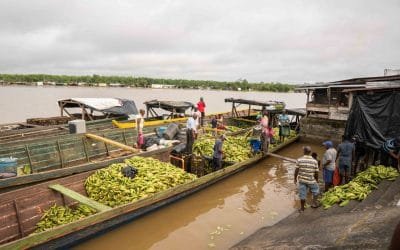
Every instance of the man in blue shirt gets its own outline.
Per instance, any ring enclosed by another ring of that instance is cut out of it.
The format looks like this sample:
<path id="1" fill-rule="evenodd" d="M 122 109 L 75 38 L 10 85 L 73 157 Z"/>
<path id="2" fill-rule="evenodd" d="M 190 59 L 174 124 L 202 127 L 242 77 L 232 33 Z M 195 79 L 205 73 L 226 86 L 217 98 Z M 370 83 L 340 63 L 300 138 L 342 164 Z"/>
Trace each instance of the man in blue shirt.
<path id="1" fill-rule="evenodd" d="M 216 171 L 222 168 L 222 163 L 223 151 L 222 149 L 224 140 L 226 139 L 225 135 L 221 135 L 220 137 L 215 140 L 215 142 L 213 150 L 214 150 L 213 155 L 213 159 L 212 163 L 213 171 Z"/>
<path id="2" fill-rule="evenodd" d="M 279 132 L 279 138 L 280 142 L 284 142 L 284 138 L 290 135 L 290 120 L 284 109 L 282 113 L 278 116 Z"/>
<path id="3" fill-rule="evenodd" d="M 197 126 L 196 121 L 197 115 L 195 112 L 187 121 L 186 128 L 187 126 L 186 135 L 186 151 L 188 154 L 192 154 L 192 152 L 194 140 L 196 136 L 197 130 Z"/>
<path id="4" fill-rule="evenodd" d="M 391 166 L 400 170 L 399 164 L 400 152 L 400 135 L 395 138 L 389 139 L 385 141 L 381 148 L 381 151 L 380 164 L 387 166 Z"/>
<path id="5" fill-rule="evenodd" d="M 348 183 L 350 179 L 350 175 L 352 167 L 353 164 L 352 164 L 355 157 L 355 147 L 353 143 L 351 142 L 347 136 L 343 136 L 342 139 L 342 143 L 339 144 L 337 150 L 337 155 L 336 160 L 338 160 L 339 171 L 341 176 L 342 184 Z"/>

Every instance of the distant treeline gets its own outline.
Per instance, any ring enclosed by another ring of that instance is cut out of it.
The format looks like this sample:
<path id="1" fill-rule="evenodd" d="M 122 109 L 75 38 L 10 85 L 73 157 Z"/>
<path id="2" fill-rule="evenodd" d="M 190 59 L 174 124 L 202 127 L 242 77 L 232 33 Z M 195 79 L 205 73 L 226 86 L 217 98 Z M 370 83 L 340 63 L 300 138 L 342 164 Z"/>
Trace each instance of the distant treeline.
<path id="1" fill-rule="evenodd" d="M 258 83 L 249 83 L 246 79 L 242 79 L 232 82 L 228 82 L 205 80 L 166 79 L 151 78 L 145 77 L 119 76 L 103 76 L 99 75 L 83 76 L 54 75 L 36 74 L 0 74 L 0 81 L 7 84 L 18 84 L 43 82 L 44 84 L 48 83 L 60 85 L 75 85 L 98 86 L 98 84 L 105 84 L 112 85 L 121 84 L 122 86 L 141 87 L 151 87 L 153 84 L 158 85 L 174 85 L 175 88 L 209 89 L 232 90 L 240 90 L 244 91 L 249 90 L 260 91 L 283 92 L 288 92 L 294 90 L 295 85 L 279 83 L 266 83 L 262 82 Z"/>

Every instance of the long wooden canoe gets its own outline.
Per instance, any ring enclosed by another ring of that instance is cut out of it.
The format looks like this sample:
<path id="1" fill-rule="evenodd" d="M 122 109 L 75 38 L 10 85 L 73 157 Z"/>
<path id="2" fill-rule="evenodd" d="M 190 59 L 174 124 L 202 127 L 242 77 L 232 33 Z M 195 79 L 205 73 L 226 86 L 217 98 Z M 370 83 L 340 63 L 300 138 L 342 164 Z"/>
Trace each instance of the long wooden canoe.
<path id="1" fill-rule="evenodd" d="M 159 126 L 171 123 L 179 123 L 186 122 L 188 118 L 189 117 L 183 117 L 181 118 L 176 118 L 164 120 L 146 121 L 144 123 L 144 127 L 149 126 Z M 113 120 L 112 122 L 116 127 L 125 129 L 128 128 L 135 128 L 137 124 L 133 121 L 121 121 Z M 214 113 L 206 115 L 206 119 L 209 119 L 215 116 L 221 115 L 225 118 L 231 117 L 231 112 L 217 112 L 219 113 Z M 247 110 L 238 110 L 237 113 L 240 116 L 248 116 L 255 115 L 257 111 L 251 110 L 250 111 L 246 109 Z"/>
<path id="2" fill-rule="evenodd" d="M 24 142 L 37 139 L 47 138 L 61 136 L 66 135 L 70 132 L 66 124 L 62 125 L 44 126 L 34 125 L 23 123 L 17 123 L 13 124 L 7 124 L 12 125 L 19 126 L 19 129 L 0 131 L 0 143 L 13 142 L 11 143 L 20 142 Z M 116 127 L 123 128 L 134 128 L 135 124 L 132 122 L 123 122 L 122 119 L 116 119 L 108 118 L 106 119 L 102 119 L 91 121 L 86 121 L 86 128 L 88 132 L 95 132 L 106 131 L 112 129 Z M 187 118 L 182 118 L 162 120 L 162 117 L 159 117 L 158 120 L 154 120 L 155 118 L 148 119 L 146 126 L 159 126 L 173 122 L 185 122 Z M 226 118 L 232 116 L 231 112 L 218 112 L 220 113 L 210 114 L 205 117 L 208 119 L 214 115 L 222 115 Z M 238 114 L 242 116 L 247 116 L 253 112 L 252 110 L 239 110 Z"/>
<path id="3" fill-rule="evenodd" d="M 81 240 L 86 239 L 90 237 L 126 222 L 130 221 L 137 217 L 163 206 L 176 201 L 202 189 L 218 181 L 228 177 L 253 165 L 261 159 L 260 155 L 239 163 L 235 164 L 220 170 L 201 177 L 191 182 L 164 191 L 138 201 L 103 211 L 75 222 L 57 227 L 40 233 L 31 234 L 34 230 L 36 224 L 40 219 L 44 210 L 55 204 L 62 205 L 69 205 L 75 202 L 50 188 L 49 185 L 60 184 L 68 188 L 85 196 L 87 195 L 84 186 L 84 181 L 93 171 L 83 173 L 47 182 L 5 193 L 0 195 L 0 213 L 3 227 L 0 230 L 0 249 L 24 249 L 28 248 L 45 249 L 51 249 L 70 246 L 76 244 Z M 276 147 L 270 151 L 274 152 L 296 141 L 299 137 L 295 137 Z M 159 153 L 153 156 L 165 161 L 169 152 L 167 150 L 162 154 Z M 104 167 L 110 162 L 104 162 Z"/>
<path id="4" fill-rule="evenodd" d="M 23 142 L 0 144 L 0 158 L 5 157 L 11 157 L 18 158 L 18 166 L 28 165 L 32 171 L 32 174 L 18 176 L 5 179 L 0 179 L 0 193 L 23 186 L 30 185 L 34 183 L 62 177 L 95 169 L 101 166 L 98 162 L 112 158 L 116 158 L 132 154 L 132 152 L 123 150 L 113 145 L 106 144 L 86 137 L 84 134 L 74 134 L 31 141 L 28 143 Z M 136 140 L 137 136 L 135 129 L 113 129 L 103 132 L 97 132 L 97 135 L 110 139 L 125 145 L 132 146 Z M 229 118 L 225 120 L 229 124 L 242 123 L 240 124 L 253 125 L 249 122 L 245 122 L 241 120 L 236 121 L 237 118 Z M 145 131 L 150 132 L 154 129 L 150 127 L 145 127 Z M 231 134 L 237 134 L 243 131 L 239 131 Z M 142 153 L 142 155 L 147 155 L 147 153 Z"/>

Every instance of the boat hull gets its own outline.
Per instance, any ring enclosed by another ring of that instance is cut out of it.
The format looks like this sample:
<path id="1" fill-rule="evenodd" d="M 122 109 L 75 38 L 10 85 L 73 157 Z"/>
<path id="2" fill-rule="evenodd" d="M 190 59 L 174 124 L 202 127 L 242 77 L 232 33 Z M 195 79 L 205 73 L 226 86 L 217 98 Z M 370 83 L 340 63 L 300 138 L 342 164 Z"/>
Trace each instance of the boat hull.
<path id="1" fill-rule="evenodd" d="M 31 248 L 42 249 L 66 247 L 77 244 L 81 241 L 122 224 L 130 221 L 144 214 L 176 201 L 207 187 L 219 181 L 237 173 L 257 163 L 263 157 L 257 156 L 244 161 L 222 169 L 199 178 L 194 181 L 172 188 L 136 202 L 117 207 L 110 210 L 98 213 L 81 220 L 40 233 L 30 235 L 6 244 L 0 246 L 0 249 L 20 249 Z M 297 140 L 299 137 L 295 137 L 278 146 L 270 151 L 275 152 Z M 84 173 L 80 175 L 88 176 L 91 173 Z M 39 184 L 43 186 L 47 185 L 47 183 Z M 15 192 L 24 192 L 22 189 Z M 52 180 L 49 184 L 57 182 Z M 73 176 L 65 178 L 75 178 Z"/>

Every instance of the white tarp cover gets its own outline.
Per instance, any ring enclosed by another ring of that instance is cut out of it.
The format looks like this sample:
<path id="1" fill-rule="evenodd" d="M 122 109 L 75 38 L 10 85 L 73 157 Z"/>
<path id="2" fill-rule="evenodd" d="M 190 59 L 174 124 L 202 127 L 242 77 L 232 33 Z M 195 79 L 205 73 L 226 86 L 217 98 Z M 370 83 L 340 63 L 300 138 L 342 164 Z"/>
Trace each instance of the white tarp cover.
<path id="1" fill-rule="evenodd" d="M 121 107 L 122 105 L 121 101 L 119 99 L 113 98 L 71 98 L 71 100 L 78 102 L 83 103 L 83 104 L 98 110 L 102 110 L 109 109 L 115 107 Z"/>

